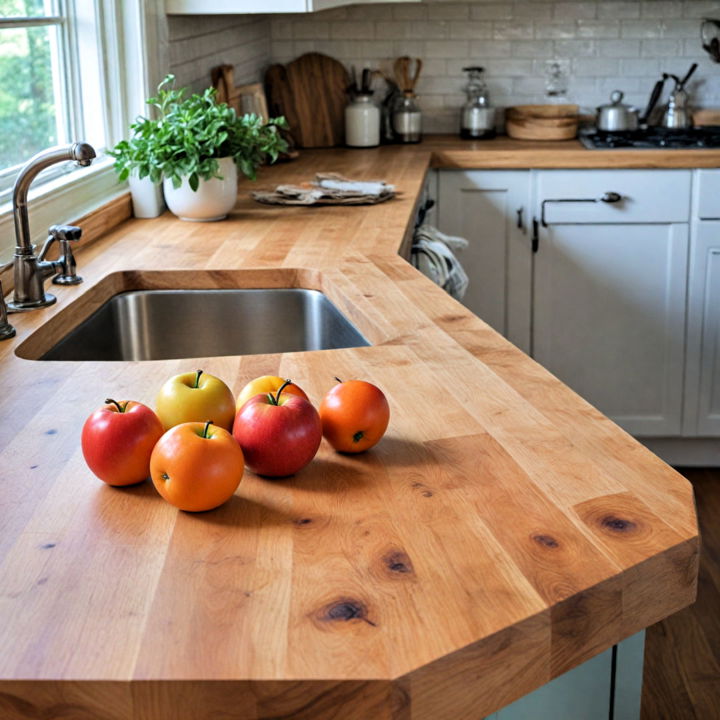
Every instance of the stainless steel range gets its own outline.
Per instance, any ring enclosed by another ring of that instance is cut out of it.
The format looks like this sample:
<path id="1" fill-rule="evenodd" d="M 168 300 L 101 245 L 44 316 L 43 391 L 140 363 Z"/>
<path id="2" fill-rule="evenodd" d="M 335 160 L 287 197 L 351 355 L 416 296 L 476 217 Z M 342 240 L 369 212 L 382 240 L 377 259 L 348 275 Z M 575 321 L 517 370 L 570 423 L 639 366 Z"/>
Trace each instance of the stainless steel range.
<path id="1" fill-rule="evenodd" d="M 720 126 L 708 126 L 678 130 L 659 127 L 652 127 L 630 131 L 616 132 L 607 132 L 599 131 L 579 134 L 579 140 L 586 147 L 590 149 L 624 149 L 628 148 L 645 149 L 703 149 L 720 148 Z"/>

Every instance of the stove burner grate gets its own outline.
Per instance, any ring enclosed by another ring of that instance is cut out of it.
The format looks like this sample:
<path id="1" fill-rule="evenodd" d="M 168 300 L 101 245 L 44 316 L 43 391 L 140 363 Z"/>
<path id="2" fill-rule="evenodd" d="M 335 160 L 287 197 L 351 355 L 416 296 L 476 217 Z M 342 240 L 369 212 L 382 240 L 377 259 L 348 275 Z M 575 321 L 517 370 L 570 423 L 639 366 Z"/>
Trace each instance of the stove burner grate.
<path id="1" fill-rule="evenodd" d="M 707 126 L 682 130 L 676 130 L 656 127 L 633 131 L 615 132 L 605 132 L 599 131 L 580 134 L 580 140 L 584 146 L 593 149 L 617 149 L 622 148 L 655 149 L 659 148 L 672 149 L 705 149 L 720 148 L 720 126 Z"/>

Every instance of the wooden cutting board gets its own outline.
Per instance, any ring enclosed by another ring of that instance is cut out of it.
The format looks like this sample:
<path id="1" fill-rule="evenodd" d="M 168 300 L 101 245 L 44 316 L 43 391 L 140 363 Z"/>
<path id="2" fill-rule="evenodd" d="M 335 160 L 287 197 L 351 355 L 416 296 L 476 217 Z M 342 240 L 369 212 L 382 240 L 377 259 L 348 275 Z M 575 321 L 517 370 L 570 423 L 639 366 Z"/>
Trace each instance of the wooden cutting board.
<path id="1" fill-rule="evenodd" d="M 265 78 L 271 111 L 283 114 L 287 118 L 294 139 L 299 147 L 309 148 L 318 147 L 332 147 L 344 144 L 344 109 L 348 101 L 347 90 L 350 81 L 348 73 L 342 63 L 328 56 L 318 53 L 308 53 L 298 58 L 285 66 L 274 65 L 269 68 Z"/>

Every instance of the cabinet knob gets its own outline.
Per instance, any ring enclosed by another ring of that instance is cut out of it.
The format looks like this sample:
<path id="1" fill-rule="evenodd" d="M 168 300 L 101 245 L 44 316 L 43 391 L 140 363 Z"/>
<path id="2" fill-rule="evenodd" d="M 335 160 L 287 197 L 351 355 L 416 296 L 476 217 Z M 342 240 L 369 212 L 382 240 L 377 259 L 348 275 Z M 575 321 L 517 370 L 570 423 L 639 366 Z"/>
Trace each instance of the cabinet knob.
<path id="1" fill-rule="evenodd" d="M 602 202 L 609 203 L 615 203 L 620 201 L 623 199 L 621 194 L 613 191 L 608 191 L 603 194 L 600 199 Z"/>

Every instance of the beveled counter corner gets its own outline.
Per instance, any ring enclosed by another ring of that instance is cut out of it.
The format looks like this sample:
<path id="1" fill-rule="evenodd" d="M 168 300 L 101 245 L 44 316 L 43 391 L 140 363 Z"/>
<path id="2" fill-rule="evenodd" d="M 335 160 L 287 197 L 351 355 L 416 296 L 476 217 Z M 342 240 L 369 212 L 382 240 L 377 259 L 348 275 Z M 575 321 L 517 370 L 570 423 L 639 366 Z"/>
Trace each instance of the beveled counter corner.
<path id="1" fill-rule="evenodd" d="M 394 201 L 371 207 L 279 208 L 254 204 L 245 183 L 231 219 L 218 224 L 187 224 L 170 217 L 127 221 L 77 255 L 84 286 L 58 289 L 58 305 L 13 318 L 19 335 L 0 346 L 3 385 L 0 433 L 0 717 L 29 718 L 58 714 L 107 720 L 235 717 L 248 720 L 261 718 L 447 720 L 487 715 L 635 632 L 690 604 L 695 597 L 699 541 L 691 487 L 683 478 L 414 269 L 398 253 L 409 236 L 432 147 L 305 152 L 297 162 L 264 170 L 258 186 L 301 180 L 319 169 L 396 183 L 402 195 Z M 253 376 L 270 373 L 291 377 L 317 402 L 336 376 L 366 378 L 385 389 L 392 409 L 387 438 L 363 457 L 338 456 L 324 442 L 315 461 L 293 479 L 271 483 L 248 472 L 233 499 L 215 512 L 194 515 L 178 512 L 159 497 L 149 483 L 123 490 L 104 486 L 85 469 L 79 445 L 81 423 L 108 394 L 151 402 L 166 377 L 198 366 L 225 379 L 236 393 Z M 371 347 L 306 353 L 127 363 L 40 362 L 29 360 L 115 290 L 133 287 L 287 286 L 321 288 L 373 343 Z"/>

